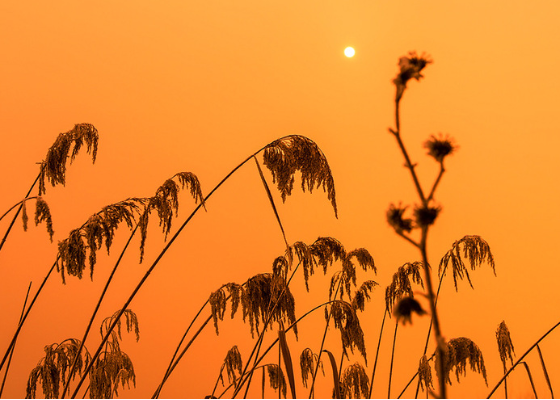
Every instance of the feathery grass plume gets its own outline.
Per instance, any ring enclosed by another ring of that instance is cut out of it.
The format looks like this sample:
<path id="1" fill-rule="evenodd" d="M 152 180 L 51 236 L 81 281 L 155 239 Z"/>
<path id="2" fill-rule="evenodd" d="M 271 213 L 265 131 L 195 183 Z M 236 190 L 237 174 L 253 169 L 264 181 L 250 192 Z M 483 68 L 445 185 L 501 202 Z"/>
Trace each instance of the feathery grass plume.
<path id="1" fill-rule="evenodd" d="M 224 366 L 227 373 L 229 384 L 233 383 L 236 387 L 238 377 L 236 373 L 241 377 L 243 365 L 241 356 L 237 346 L 235 345 L 227 352 L 220 374 L 220 378 L 223 386 L 223 379 L 222 374 Z"/>
<path id="2" fill-rule="evenodd" d="M 53 237 L 54 233 L 53 227 L 52 218 L 48 204 L 47 204 L 40 195 L 36 199 L 35 224 L 36 226 L 40 223 L 44 221 L 46 222 L 46 227 L 51 242 L 53 241 Z"/>
<path id="3" fill-rule="evenodd" d="M 437 138 L 435 135 L 430 135 L 430 139 L 424 142 L 424 147 L 428 150 L 428 154 L 432 157 L 437 161 L 441 163 L 445 157 L 454 153 L 458 148 L 453 138 L 449 137 L 449 135 L 445 135 L 445 137 L 440 133 Z"/>
<path id="4" fill-rule="evenodd" d="M 211 312 L 217 336 L 219 334 L 218 325 L 218 320 L 223 321 L 224 316 L 226 309 L 227 297 L 226 291 L 228 292 L 231 300 L 231 318 L 233 318 L 238 309 L 244 290 L 243 286 L 231 282 L 224 285 L 214 292 L 212 292 L 209 298 L 209 303 L 211 307 Z"/>
<path id="5" fill-rule="evenodd" d="M 118 385 L 120 384 L 124 390 L 126 383 L 129 388 L 131 380 L 135 387 L 135 374 L 133 365 L 129 356 L 120 349 L 119 340 L 122 340 L 121 327 L 122 315 L 117 322 L 117 330 L 111 332 L 110 339 L 106 342 L 105 349 L 94 364 L 90 372 L 90 398 L 112 398 L 114 394 L 118 396 Z M 129 333 L 134 331 L 137 342 L 139 339 L 139 328 L 137 316 L 132 310 L 126 309 L 123 314 L 126 322 L 126 329 Z M 105 318 L 102 322 L 100 330 L 101 337 L 105 337 L 104 336 L 119 314 L 120 310 L 109 317 Z"/>
<path id="6" fill-rule="evenodd" d="M 267 320 L 270 305 L 278 302 L 277 306 L 274 310 L 270 322 L 286 322 L 290 325 L 296 321 L 295 310 L 295 300 L 284 279 L 277 275 L 266 273 L 257 275 L 247 280 L 245 288 L 241 294 L 241 302 L 244 322 L 248 318 L 252 336 L 254 337 L 255 330 L 259 335 L 259 324 Z M 294 326 L 294 334 L 298 335 L 297 326 Z M 266 326 L 262 329 L 266 330 L 269 326 Z"/>
<path id="7" fill-rule="evenodd" d="M 466 277 L 472 289 L 473 287 L 468 271 L 462 258 L 468 259 L 472 271 L 484 262 L 491 266 L 495 276 L 496 275 L 494 259 L 488 243 L 479 236 L 473 235 L 468 235 L 453 243 L 452 247 L 444 256 L 440 261 L 438 275 L 440 276 L 445 275 L 447 267 L 451 262 L 455 287 L 458 292 L 457 280 Z M 463 249 L 463 253 L 461 256 L 461 246 Z"/>
<path id="8" fill-rule="evenodd" d="M 368 398 L 369 390 L 369 379 L 363 366 L 358 363 L 354 363 L 345 369 L 342 375 L 340 385 L 341 398 L 362 398 Z"/>
<path id="9" fill-rule="evenodd" d="M 499 325 L 496 333 L 496 337 L 499 350 L 500 357 L 505 369 L 507 358 L 513 363 L 513 358 L 512 353 L 515 354 L 514 347 L 511 339 L 510 332 L 504 320 Z"/>
<path id="10" fill-rule="evenodd" d="M 444 373 L 446 382 L 452 384 L 450 377 L 451 371 L 454 367 L 458 383 L 460 381 L 460 374 L 466 375 L 467 360 L 472 371 L 482 374 L 487 385 L 487 374 L 482 353 L 478 346 L 471 340 L 465 337 L 461 337 L 450 340 L 447 344 L 445 351 L 445 358 Z M 438 362 L 438 353 L 436 353 L 436 366 Z M 441 378 L 437 370 L 439 380 Z"/>
<path id="11" fill-rule="evenodd" d="M 41 382 L 44 398 L 58 398 L 60 386 L 68 379 L 69 368 L 77 357 L 76 368 L 71 378 L 73 379 L 76 373 L 81 375 L 82 369 L 92 359 L 85 346 L 79 355 L 78 352 L 80 345 L 80 341 L 76 339 L 67 339 L 59 344 L 55 343 L 44 347 L 45 355 L 31 372 L 27 383 L 26 398 L 35 398 L 37 386 Z"/>
<path id="12" fill-rule="evenodd" d="M 46 158 L 41 164 L 41 170 L 39 178 L 39 196 L 46 192 L 45 180 L 49 181 L 53 187 L 58 184 L 65 185 L 66 162 L 69 157 L 71 164 L 81 148 L 85 143 L 87 147 L 87 152 L 91 154 L 93 163 L 95 163 L 98 145 L 98 133 L 96 128 L 90 124 L 85 123 L 81 124 L 76 124 L 72 130 L 60 134 L 47 152 Z M 72 154 L 69 153 L 73 145 Z"/>
<path id="13" fill-rule="evenodd" d="M 412 314 L 415 313 L 421 316 L 427 314 L 427 313 L 421 306 L 419 302 L 412 297 L 402 297 L 398 302 L 394 312 L 398 323 L 402 318 L 404 326 L 408 323 L 412 324 Z"/>
<path id="14" fill-rule="evenodd" d="M 416 52 L 412 51 L 406 56 L 400 57 L 398 65 L 400 70 L 393 82 L 397 88 L 396 101 L 398 102 L 401 98 L 406 88 L 407 82 L 411 79 L 419 80 L 423 77 L 420 72 L 429 64 L 433 62 L 424 52 L 421 56 L 417 56 Z"/>
<path id="15" fill-rule="evenodd" d="M 24 231 L 27 231 L 28 227 L 28 216 L 26 207 L 26 203 L 27 199 L 24 199 L 21 204 L 22 208 L 22 219 L 23 227 Z"/>
<path id="16" fill-rule="evenodd" d="M 363 331 L 360 325 L 359 319 L 352 305 L 342 300 L 335 300 L 330 304 L 331 310 L 331 317 L 333 318 L 335 327 L 341 332 L 341 338 L 343 349 L 343 354 L 349 359 L 347 350 L 349 347 L 353 355 L 355 346 L 363 356 L 367 366 L 367 357 Z M 328 315 L 327 308 L 325 308 L 325 317 L 327 321 L 329 320 Z"/>
<path id="17" fill-rule="evenodd" d="M 316 364 L 319 359 L 318 355 L 313 353 L 313 351 L 309 348 L 305 348 L 302 352 L 300 356 L 300 366 L 303 384 L 306 389 L 307 387 L 307 381 L 310 375 L 312 376 L 315 369 Z M 323 367 L 323 362 L 319 360 L 319 365 L 324 377 L 325 373 Z"/>
<path id="18" fill-rule="evenodd" d="M 355 291 L 354 297 L 351 304 L 354 309 L 357 310 L 364 311 L 365 307 L 365 302 L 371 299 L 370 293 L 372 292 L 375 287 L 379 285 L 378 283 L 372 280 L 368 280 L 363 282 L 359 289 Z"/>
<path id="19" fill-rule="evenodd" d="M 159 218 L 160 224 L 166 240 L 172 226 L 173 215 L 178 216 L 179 200 L 179 190 L 189 188 L 190 193 L 197 204 L 199 200 L 204 206 L 204 198 L 198 178 L 193 174 L 189 172 L 181 172 L 166 180 L 156 191 L 155 195 L 149 199 L 147 206 L 139 221 L 139 225 L 141 233 L 140 256 L 140 262 L 143 262 L 149 217 L 152 210 L 156 210 Z M 178 180 L 177 184 L 174 179 Z"/>
<path id="20" fill-rule="evenodd" d="M 112 244 L 116 229 L 120 223 L 125 222 L 129 229 L 132 229 L 137 216 L 145 205 L 145 199 L 133 198 L 129 199 L 104 207 L 97 213 L 93 215 L 79 228 L 72 230 L 67 238 L 58 243 L 58 247 L 59 257 L 57 263 L 57 269 L 61 274 L 64 284 L 65 282 L 65 270 L 70 275 L 75 276 L 81 279 L 86 266 L 86 254 L 89 250 L 89 259 L 90 277 L 93 281 L 93 274 L 96 261 L 96 252 L 101 249 L 104 240 L 108 255 Z"/>
<path id="21" fill-rule="evenodd" d="M 434 390 L 431 368 L 429 362 L 426 356 L 427 355 L 423 355 L 420 360 L 418 370 L 418 377 L 419 383 L 422 389 L 426 388 L 426 390 Z"/>
<path id="22" fill-rule="evenodd" d="M 410 232 L 413 228 L 413 222 L 411 218 L 403 218 L 405 212 L 408 206 L 401 206 L 400 204 L 397 206 L 391 203 L 388 210 L 386 214 L 387 221 L 393 228 L 397 233 Z"/>
<path id="23" fill-rule="evenodd" d="M 336 217 L 337 215 L 337 210 L 334 181 L 329 165 L 325 156 L 319 147 L 311 140 L 305 137 L 296 135 L 292 135 L 272 142 L 264 149 L 264 165 L 272 171 L 273 180 L 281 194 L 282 200 L 285 201 L 287 196 L 291 195 L 295 180 L 295 172 L 300 170 L 302 182 L 301 186 L 304 193 L 307 189 L 311 193 L 315 187 L 319 188 L 321 186 L 326 193 L 333 207 Z"/>
<path id="24" fill-rule="evenodd" d="M 348 295 L 350 301 L 352 301 L 351 296 L 351 286 L 357 287 L 356 266 L 352 260 L 355 259 L 366 273 L 371 268 L 376 274 L 377 270 L 373 258 L 367 250 L 363 248 L 359 248 L 347 253 L 342 260 L 342 270 L 332 275 L 329 291 L 329 299 L 331 299 L 337 285 L 340 281 L 340 299 L 342 299 L 345 293 Z"/>
<path id="25" fill-rule="evenodd" d="M 422 288 L 424 287 L 421 275 L 422 263 L 417 261 L 412 263 L 406 263 L 400 267 L 399 267 L 397 271 L 393 276 L 391 284 L 386 289 L 386 293 L 385 297 L 386 303 L 386 308 L 389 313 L 392 313 L 395 302 L 405 296 L 413 297 L 412 283 L 420 284 Z"/>
<path id="26" fill-rule="evenodd" d="M 268 364 L 266 365 L 269 378 L 269 383 L 273 390 L 279 390 L 279 387 L 282 394 L 286 399 L 287 389 L 287 385 L 285 379 L 284 374 L 281 368 L 276 364 Z"/>

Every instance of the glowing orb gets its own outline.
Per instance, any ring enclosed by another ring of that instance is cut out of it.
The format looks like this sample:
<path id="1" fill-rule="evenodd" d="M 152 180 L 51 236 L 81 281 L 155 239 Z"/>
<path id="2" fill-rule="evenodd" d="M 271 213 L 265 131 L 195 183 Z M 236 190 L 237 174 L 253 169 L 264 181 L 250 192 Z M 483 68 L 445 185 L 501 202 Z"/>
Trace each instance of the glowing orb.
<path id="1" fill-rule="evenodd" d="M 355 51 L 354 48 L 351 47 L 347 47 L 344 51 L 345 56 L 349 58 L 353 57 L 355 55 Z"/>

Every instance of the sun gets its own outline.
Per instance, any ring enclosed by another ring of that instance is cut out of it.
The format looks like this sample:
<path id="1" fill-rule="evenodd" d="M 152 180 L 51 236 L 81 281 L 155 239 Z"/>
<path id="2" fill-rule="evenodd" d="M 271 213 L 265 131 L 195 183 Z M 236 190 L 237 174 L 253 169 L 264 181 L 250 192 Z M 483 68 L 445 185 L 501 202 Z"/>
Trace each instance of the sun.
<path id="1" fill-rule="evenodd" d="M 354 48 L 350 47 L 346 47 L 344 51 L 345 56 L 349 58 L 353 57 L 355 55 L 355 51 Z"/>

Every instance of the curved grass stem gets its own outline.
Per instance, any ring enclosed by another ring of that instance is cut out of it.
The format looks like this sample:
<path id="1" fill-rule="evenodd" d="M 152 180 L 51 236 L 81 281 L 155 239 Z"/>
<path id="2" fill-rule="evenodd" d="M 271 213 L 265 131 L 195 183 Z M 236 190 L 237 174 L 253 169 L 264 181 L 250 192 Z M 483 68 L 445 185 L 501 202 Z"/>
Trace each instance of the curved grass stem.
<path id="1" fill-rule="evenodd" d="M 391 358 L 389 374 L 388 391 L 388 397 L 386 398 L 390 399 L 392 375 L 393 371 L 394 359 L 394 355 L 395 351 L 397 334 L 398 328 L 398 321 L 396 321 L 395 324 L 394 334 L 392 348 Z"/>
<path id="2" fill-rule="evenodd" d="M 370 398 L 371 400 L 374 380 L 378 358 L 380 348 L 382 337 L 386 317 L 388 313 L 387 309 L 385 307 L 384 315 L 382 321 L 376 352 L 374 364 L 370 383 L 368 398 Z"/>

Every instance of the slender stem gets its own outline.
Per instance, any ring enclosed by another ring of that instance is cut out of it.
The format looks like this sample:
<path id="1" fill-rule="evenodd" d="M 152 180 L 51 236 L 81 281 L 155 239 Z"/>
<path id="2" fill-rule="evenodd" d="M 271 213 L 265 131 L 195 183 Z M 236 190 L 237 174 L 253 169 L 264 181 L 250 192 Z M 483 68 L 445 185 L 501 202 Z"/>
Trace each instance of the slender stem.
<path id="1" fill-rule="evenodd" d="M 223 363 L 220 369 L 220 371 L 212 392 L 210 397 L 213 398 L 214 398 L 214 394 L 217 388 L 218 384 L 221 378 L 223 384 L 223 380 L 222 376 L 223 370 L 225 366 L 225 363 Z"/>
<path id="2" fill-rule="evenodd" d="M 525 362 L 521 363 L 523 364 L 527 373 L 535 398 L 536 399 L 538 399 L 538 397 L 534 383 L 532 377 L 530 370 L 527 363 Z"/>
<path id="3" fill-rule="evenodd" d="M 312 383 L 310 391 L 308 398 L 311 399 L 314 394 L 314 389 L 320 361 L 321 357 L 323 351 L 327 333 L 328 332 L 328 328 L 332 314 L 332 308 L 329 310 L 326 324 L 322 340 L 317 362 L 313 375 Z M 340 279 L 336 290 L 332 299 L 336 299 L 339 290 L 343 279 Z"/>
<path id="4" fill-rule="evenodd" d="M 20 203 L 20 205 L 15 214 L 7 230 L 0 243 L 0 250 L 2 249 L 5 242 L 18 216 L 21 211 L 23 204 L 24 203 Z M 41 165 L 41 170 L 35 179 L 24 198 L 25 199 L 29 197 L 32 191 L 39 179 L 41 175 L 41 172 L 43 167 Z"/>
<path id="5" fill-rule="evenodd" d="M 129 238 L 121 252 L 109 276 L 98 301 L 88 323 L 87 327 L 85 331 L 78 350 L 75 357 L 69 372 L 68 379 L 65 384 L 61 398 L 64 398 L 66 394 L 77 364 L 79 356 L 84 346 L 90 331 L 93 323 L 96 316 L 110 284 L 123 257 L 135 234 L 137 230 L 139 225 L 137 223 L 136 225 L 129 237 Z"/>
<path id="6" fill-rule="evenodd" d="M 55 268 L 58 262 L 59 256 L 57 258 L 48 272 L 37 291 L 23 316 L 20 321 L 12 339 L 0 363 L 0 370 L 2 369 L 5 363 L 7 358 L 15 345 L 15 343 L 24 323 L 25 323 L 30 311 L 46 283 L 46 282 Z"/>
<path id="7" fill-rule="evenodd" d="M 382 321 L 379 337 L 378 342 L 375 358 L 372 374 L 371 379 L 368 398 L 370 398 L 371 400 L 374 380 L 378 358 L 381 342 L 384 326 L 385 321 L 388 313 L 387 308 L 385 308 L 384 315 Z"/>
<path id="8" fill-rule="evenodd" d="M 428 202 L 432 200 L 436 189 L 445 171 L 443 160 L 441 160 L 440 163 L 440 170 L 435 182 L 429 195 L 427 199 L 427 203 Z"/>
<path id="9" fill-rule="evenodd" d="M 505 400 L 506 399 L 508 399 L 507 380 L 507 379 L 504 380 Z M 507 369 L 505 364 L 505 360 L 504 359 L 503 367 L 504 375 L 507 371 Z"/>
<path id="10" fill-rule="evenodd" d="M 18 202 L 11 207 L 1 216 L 0 215 L 0 220 L 1 220 L 11 211 L 19 205 L 20 205 L 24 204 L 22 203 L 28 200 L 35 199 L 38 197 L 36 196 L 31 196 L 33 197 L 28 197 Z"/>
<path id="11" fill-rule="evenodd" d="M 286 333 L 299 323 L 301 320 L 313 312 L 322 307 L 332 303 L 334 300 L 329 301 L 319 305 L 310 310 L 303 315 L 297 320 L 288 327 L 285 331 Z M 276 338 L 263 353 L 254 365 L 258 365 L 279 340 L 280 339 Z M 258 368 L 259 367 L 253 367 L 251 371 L 246 374 L 242 374 L 244 377 L 240 384 L 237 386 L 239 387 L 243 386 L 247 379 L 250 372 Z M 319 357 L 316 362 L 319 364 Z M 220 397 L 224 394 L 223 394 L 218 397 Z"/>
<path id="12" fill-rule="evenodd" d="M 513 370 L 539 343 L 555 329 L 559 326 L 560 326 L 560 321 L 557 323 L 551 328 L 539 339 L 524 353 L 499 381 L 487 397 L 488 400 L 494 393 L 500 385 L 505 379 Z"/>
<path id="13" fill-rule="evenodd" d="M 398 321 L 396 321 L 395 324 L 394 334 L 392 348 L 391 359 L 389 375 L 388 392 L 388 397 L 386 398 L 390 399 L 391 384 L 393 368 L 394 359 L 394 355 L 396 344 L 397 333 L 398 327 Z"/>
<path id="14" fill-rule="evenodd" d="M 1 398 L 4 388 L 11 362 L 14 350 L 15 350 L 15 344 L 14 342 L 14 346 L 12 346 L 4 375 L 0 389 L 0 398 Z M 19 322 L 20 322 L 20 324 L 24 314 L 32 283 L 30 281 L 22 309 Z"/>

